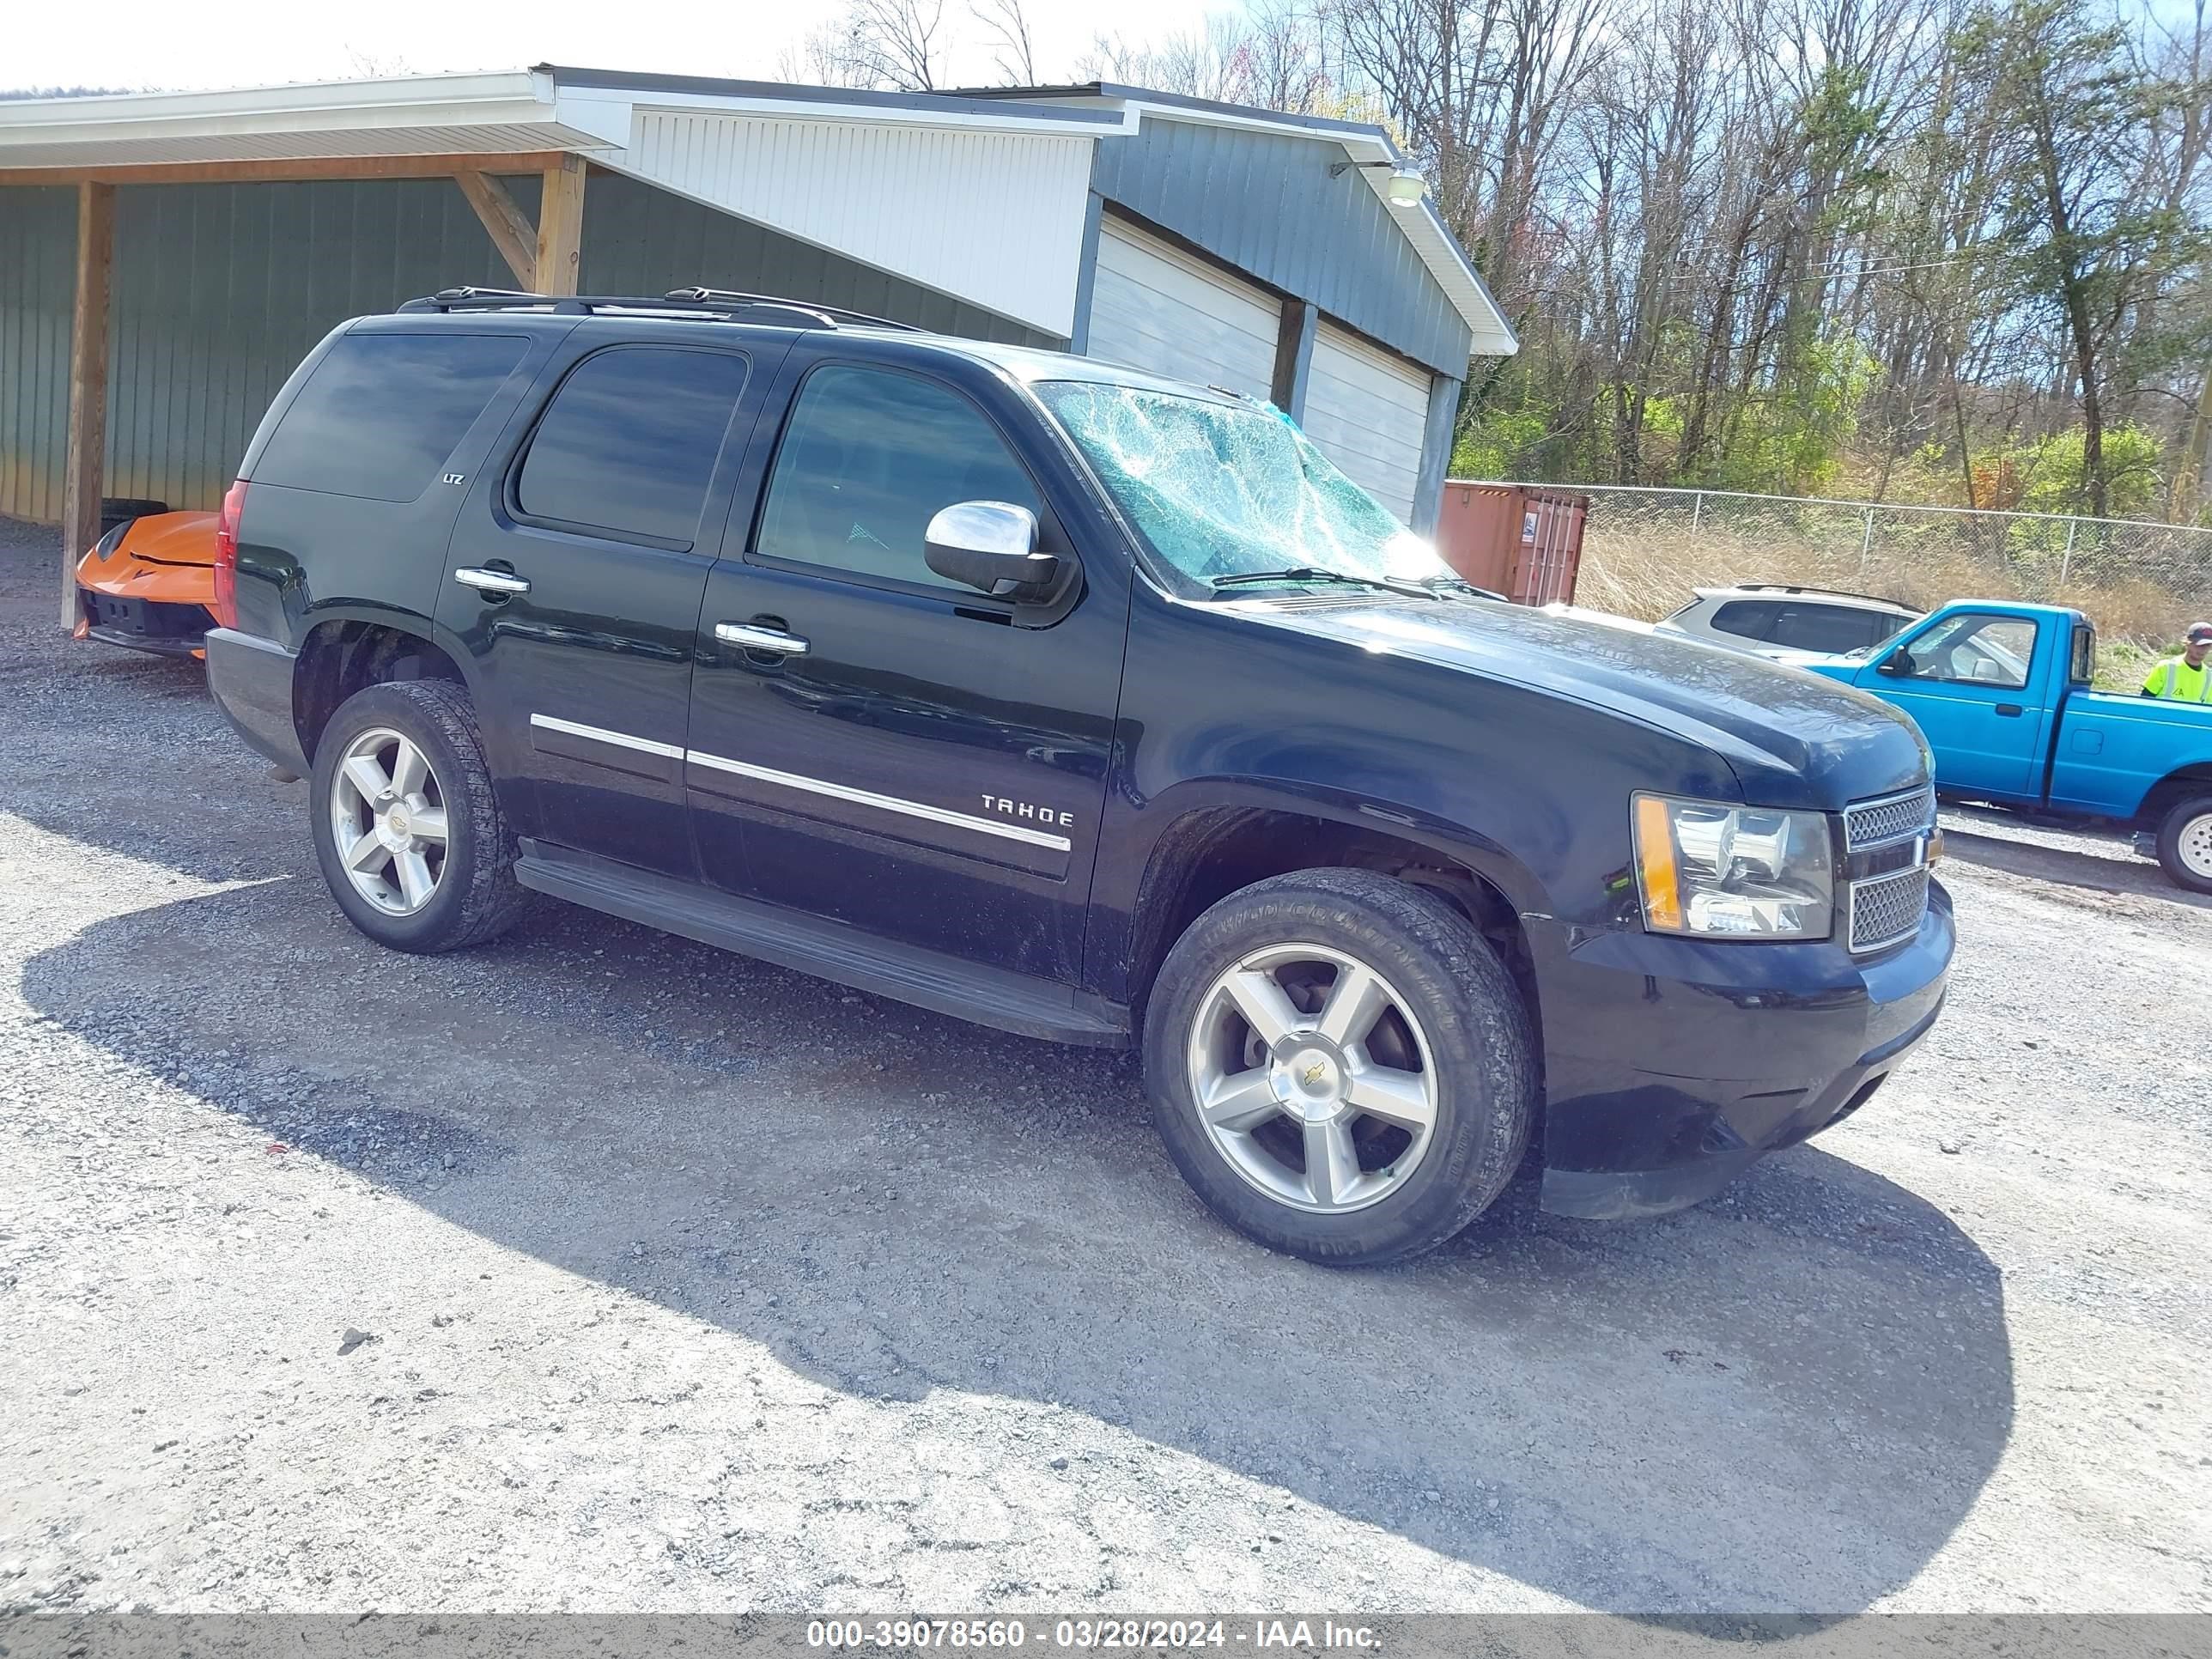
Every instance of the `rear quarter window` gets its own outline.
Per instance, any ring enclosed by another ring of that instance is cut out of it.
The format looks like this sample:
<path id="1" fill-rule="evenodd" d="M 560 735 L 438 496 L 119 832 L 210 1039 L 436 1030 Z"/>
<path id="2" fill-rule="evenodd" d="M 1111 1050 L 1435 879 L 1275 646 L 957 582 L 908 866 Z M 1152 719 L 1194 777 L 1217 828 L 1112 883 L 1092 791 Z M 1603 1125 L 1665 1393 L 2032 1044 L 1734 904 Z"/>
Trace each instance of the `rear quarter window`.
<path id="1" fill-rule="evenodd" d="M 1906 619 L 1866 608 L 1800 603 L 1784 606 L 1768 637 L 1778 646 L 1825 653 L 1841 653 L 1875 645 L 1902 628 Z"/>
<path id="2" fill-rule="evenodd" d="M 326 351 L 271 434 L 255 465 L 254 481 L 341 495 L 396 501 L 412 501 L 435 480 L 454 448 L 524 356 L 527 342 L 520 337 L 441 331 L 419 334 L 374 332 L 346 335 Z"/>
<path id="3" fill-rule="evenodd" d="M 1723 604 L 1715 610 L 1709 624 L 1713 629 L 1742 637 L 1767 641 L 1771 637 L 1780 606 L 1774 601 L 1734 601 Z"/>

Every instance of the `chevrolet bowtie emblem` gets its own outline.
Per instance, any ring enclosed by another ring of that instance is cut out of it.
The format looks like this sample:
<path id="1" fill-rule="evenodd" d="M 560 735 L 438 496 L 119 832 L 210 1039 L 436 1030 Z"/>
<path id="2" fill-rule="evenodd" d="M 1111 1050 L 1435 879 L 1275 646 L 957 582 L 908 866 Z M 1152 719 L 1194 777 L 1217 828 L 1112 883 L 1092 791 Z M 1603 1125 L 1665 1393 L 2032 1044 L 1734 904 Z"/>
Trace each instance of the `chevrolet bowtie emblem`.
<path id="1" fill-rule="evenodd" d="M 1325 1065 L 1316 1059 L 1301 1072 L 1301 1082 L 1309 1088 L 1318 1085 L 1325 1074 Z"/>

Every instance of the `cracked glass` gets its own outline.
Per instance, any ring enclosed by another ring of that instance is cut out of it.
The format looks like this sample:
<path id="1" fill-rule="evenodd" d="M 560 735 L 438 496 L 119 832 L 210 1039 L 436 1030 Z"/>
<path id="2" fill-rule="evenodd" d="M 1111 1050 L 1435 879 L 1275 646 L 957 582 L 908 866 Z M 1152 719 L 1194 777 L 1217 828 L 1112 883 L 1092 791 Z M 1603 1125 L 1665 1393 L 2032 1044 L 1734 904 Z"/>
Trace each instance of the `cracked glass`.
<path id="1" fill-rule="evenodd" d="M 1339 471 L 1287 416 L 1272 406 L 1102 382 L 1046 381 L 1033 388 L 1091 465 L 1106 491 L 1163 562 L 1200 586 L 1230 577 L 1311 569 L 1364 580 L 1418 582 L 1455 578 L 1428 541 L 1417 536 Z"/>

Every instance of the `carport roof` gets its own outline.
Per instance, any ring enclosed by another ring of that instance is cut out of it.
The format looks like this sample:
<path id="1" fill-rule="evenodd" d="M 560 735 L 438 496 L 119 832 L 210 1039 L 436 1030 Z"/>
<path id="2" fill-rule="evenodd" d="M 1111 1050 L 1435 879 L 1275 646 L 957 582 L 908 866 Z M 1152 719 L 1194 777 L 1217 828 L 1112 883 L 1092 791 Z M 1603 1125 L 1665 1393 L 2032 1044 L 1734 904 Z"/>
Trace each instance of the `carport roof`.
<path id="1" fill-rule="evenodd" d="M 124 169 L 167 165 L 267 164 L 291 161 L 617 151 L 632 143 L 632 110 L 637 104 L 920 127 L 946 126 L 1081 134 L 1120 129 L 1114 112 L 1008 105 L 975 99 L 878 94 L 752 82 L 714 81 L 543 66 L 509 72 L 402 76 L 210 91 L 152 93 L 0 101 L 0 172 Z"/>
<path id="2" fill-rule="evenodd" d="M 1401 163 L 1404 155 L 1381 126 L 1217 103 L 1112 83 L 901 94 L 543 64 L 509 72 L 394 76 L 272 87 L 0 101 L 0 183 L 25 184 L 192 177 L 247 178 L 405 173 L 419 157 L 495 171 L 531 171 L 562 155 L 583 155 L 620 167 L 641 109 L 852 123 L 877 127 L 1017 132 L 1078 138 L 1136 133 L 1149 117 L 1289 134 L 1335 143 L 1351 161 Z M 1469 328 L 1476 353 L 1510 353 L 1518 348 L 1512 329 L 1467 255 L 1427 202 L 1392 217 Z M 1388 187 L 1383 171 L 1369 166 L 1360 174 L 1379 195 Z"/>

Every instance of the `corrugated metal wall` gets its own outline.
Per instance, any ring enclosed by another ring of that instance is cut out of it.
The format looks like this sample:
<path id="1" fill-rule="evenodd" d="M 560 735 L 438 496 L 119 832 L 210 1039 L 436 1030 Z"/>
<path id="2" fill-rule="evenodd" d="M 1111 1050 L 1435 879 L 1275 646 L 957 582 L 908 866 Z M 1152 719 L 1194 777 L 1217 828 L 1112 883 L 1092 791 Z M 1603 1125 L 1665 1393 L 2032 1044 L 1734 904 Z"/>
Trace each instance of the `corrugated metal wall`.
<path id="1" fill-rule="evenodd" d="M 1232 130 L 1152 116 L 1137 135 L 1098 140 L 1092 185 L 1102 196 L 1455 380 L 1466 375 L 1472 333 L 1373 191 L 1351 168 L 1332 178 L 1328 168 L 1344 155 L 1334 143 Z"/>
<path id="2" fill-rule="evenodd" d="M 61 435 L 66 423 L 70 321 L 74 288 L 75 191 L 64 189 L 0 189 L 0 512 L 53 522 L 60 518 Z"/>
<path id="3" fill-rule="evenodd" d="M 106 495 L 155 497 L 183 508 L 216 507 L 263 412 L 301 356 L 335 324 L 452 284 L 514 285 L 459 190 L 445 179 L 122 187 L 118 190 Z M 595 172 L 587 188 L 580 283 L 587 291 L 657 293 L 690 283 L 812 297 L 969 337 L 1040 344 L 1055 342 L 991 313 L 623 177 Z M 0 188 L 0 513 L 52 522 L 59 516 L 74 271 L 75 193 L 72 190 Z M 535 216 L 538 179 L 506 181 L 524 210 Z"/>
<path id="4" fill-rule="evenodd" d="M 213 507 L 219 501 L 266 405 L 300 359 L 335 323 L 457 282 L 511 286 L 513 280 L 458 188 L 444 179 L 125 187 L 118 190 L 105 495 L 160 498 L 176 507 Z M 50 521 L 58 517 L 66 419 L 66 374 L 74 283 L 75 191 L 0 189 L 0 512 Z M 534 208 L 536 180 L 515 181 L 519 195 Z M 19 274 L 34 283 L 16 303 Z"/>

